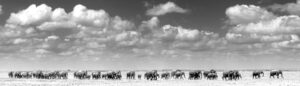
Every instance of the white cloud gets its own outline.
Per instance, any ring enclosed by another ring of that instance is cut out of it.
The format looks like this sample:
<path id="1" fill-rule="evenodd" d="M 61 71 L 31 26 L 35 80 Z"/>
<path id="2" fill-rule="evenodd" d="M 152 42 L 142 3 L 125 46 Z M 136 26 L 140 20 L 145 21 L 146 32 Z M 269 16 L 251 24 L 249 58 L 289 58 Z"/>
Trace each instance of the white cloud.
<path id="1" fill-rule="evenodd" d="M 157 29 L 159 26 L 160 20 L 156 17 L 152 17 L 151 19 L 146 21 L 142 21 L 142 23 L 139 27 L 139 32 L 143 33 L 142 34 L 142 35 L 146 35 L 151 34 L 156 30 L 157 30 Z"/>
<path id="2" fill-rule="evenodd" d="M 177 39 L 184 40 L 194 40 L 198 38 L 200 33 L 199 31 L 194 29 L 195 30 L 191 30 L 180 27 L 182 26 L 177 27 L 169 25 L 164 25 L 162 28 L 165 34 L 165 36 L 173 36 Z"/>
<path id="3" fill-rule="evenodd" d="M 272 43 L 276 42 L 287 41 L 292 40 L 292 36 L 295 34 L 288 35 L 290 34 L 282 35 L 276 35 L 268 34 L 270 35 L 262 34 L 257 34 L 253 33 L 249 34 L 237 33 L 232 33 L 230 32 L 226 34 L 226 39 L 230 42 L 235 43 L 248 44 L 252 45 L 250 44 L 263 43 Z"/>
<path id="4" fill-rule="evenodd" d="M 76 29 L 77 27 L 76 23 L 72 22 L 44 22 L 44 23 L 36 27 L 40 30 L 49 31 L 54 31 L 54 30 L 63 28 L 64 29 Z"/>
<path id="5" fill-rule="evenodd" d="M 185 13 L 189 11 L 186 9 L 184 9 L 178 6 L 173 2 L 165 2 L 167 3 L 156 5 L 158 6 L 155 6 L 151 9 L 147 10 L 147 13 L 145 13 L 149 16 L 160 16 L 164 15 L 168 13 Z"/>
<path id="6" fill-rule="evenodd" d="M 139 36 L 140 36 L 138 32 L 132 31 L 127 31 L 129 32 L 125 32 L 118 34 L 115 38 L 115 42 L 116 40 L 119 45 L 129 46 L 136 45 L 136 44 L 139 40 Z"/>
<path id="7" fill-rule="evenodd" d="M 151 19 L 147 21 L 143 21 L 142 23 L 142 27 L 146 27 L 151 28 L 157 27 L 159 25 L 160 21 L 157 17 L 152 17 Z"/>
<path id="8" fill-rule="evenodd" d="M 78 33 L 80 31 L 79 28 L 80 28 L 76 23 L 72 22 L 44 22 L 44 23 L 38 26 L 37 25 L 37 29 L 41 30 L 40 31 L 44 32 L 45 35 L 56 35 L 62 38 L 64 38 L 71 35 Z"/>
<path id="9" fill-rule="evenodd" d="M 234 15 L 238 21 L 247 21 L 247 23 L 234 23 L 238 25 L 231 29 L 224 38 L 219 36 L 219 34 L 194 28 L 187 28 L 180 26 L 164 25 L 160 25 L 160 20 L 156 16 L 148 20 L 142 21 L 140 25 L 136 25 L 131 21 L 124 19 L 119 16 L 112 17 L 103 10 L 97 10 L 89 9 L 82 5 L 76 5 L 71 13 L 66 13 L 63 8 L 57 8 L 51 11 L 52 8 L 46 5 L 42 6 L 42 5 L 35 7 L 35 5 L 30 5 L 33 7 L 30 7 L 17 13 L 13 13 L 7 21 L 7 25 L 0 30 L 1 39 L 0 46 L 2 49 L 3 45 L 10 45 L 5 47 L 11 46 L 9 51 L 23 51 L 29 53 L 65 55 L 73 55 L 86 56 L 99 55 L 103 53 L 109 53 L 122 55 L 128 53 L 137 53 L 134 55 L 145 56 L 170 55 L 182 56 L 176 53 L 179 52 L 192 52 L 213 50 L 217 52 L 228 51 L 226 50 L 239 52 L 240 49 L 247 51 L 248 48 L 254 46 L 254 44 L 262 48 L 264 43 L 280 46 L 287 44 L 290 48 L 292 43 L 296 47 L 299 37 L 295 34 L 299 34 L 299 24 L 300 18 L 297 16 L 287 16 L 268 19 L 259 15 L 269 16 L 274 14 L 269 14 L 259 7 L 251 6 L 236 6 L 240 7 L 246 11 L 252 11 L 249 13 L 245 12 L 238 13 Z M 40 18 L 26 18 L 34 15 L 32 15 L 25 13 L 26 10 L 33 10 L 41 14 L 34 14 Z M 255 19 L 239 18 L 235 16 L 239 15 L 247 16 L 246 14 Z M 46 10 L 36 10 L 39 9 L 46 9 L 44 8 L 50 9 L 50 12 L 43 12 Z M 246 45 L 236 45 L 232 43 L 240 43 Z M 42 18 L 47 18 L 46 20 Z"/>
<path id="10" fill-rule="evenodd" d="M 122 20 L 119 16 L 116 16 L 116 17 L 112 19 L 111 24 L 112 24 L 112 28 L 114 28 L 116 30 L 122 31 L 126 30 L 130 30 L 135 28 L 135 24 L 131 22 L 126 20 Z"/>
<path id="11" fill-rule="evenodd" d="M 72 14 L 71 12 L 72 16 L 72 20 L 80 24 L 90 26 L 102 27 L 106 27 L 108 24 L 110 19 L 108 13 L 107 13 L 103 10 L 92 10 L 88 9 L 84 6 L 80 4 L 78 5 L 76 5 L 73 9 Z"/>
<path id="12" fill-rule="evenodd" d="M 226 35 L 226 39 L 231 42 L 238 43 L 246 44 L 265 43 L 273 43 L 292 40 L 291 37 L 292 35 L 300 33 L 300 17 L 298 16 L 293 15 L 285 16 L 281 16 L 277 17 L 272 14 L 264 9 L 257 6 L 251 5 L 237 5 L 227 9 L 226 13 L 229 18 L 231 22 L 231 23 L 236 24 L 236 26 L 229 30 L 227 34 Z"/>
<path id="13" fill-rule="evenodd" d="M 263 20 L 267 20 L 271 19 L 275 17 L 275 15 L 267 11 L 267 10 L 257 6 L 253 5 L 237 5 L 227 8 L 226 13 L 227 17 L 228 15 L 229 21 L 232 24 L 246 24 L 256 22 Z"/>
<path id="14" fill-rule="evenodd" d="M 45 54 L 50 53 L 50 52 L 44 49 L 39 49 L 35 50 L 35 53 L 41 54 Z"/>
<path id="15" fill-rule="evenodd" d="M 49 36 L 44 40 L 47 42 L 51 40 L 55 40 L 59 39 L 59 37 L 54 35 L 50 36 Z"/>
<path id="16" fill-rule="evenodd" d="M 41 23 L 45 21 L 48 21 L 51 17 L 51 12 L 52 8 L 44 4 L 40 4 L 42 5 L 37 6 L 34 4 L 33 4 L 28 7 L 28 8 L 17 13 L 12 13 L 8 20 L 7 21 L 8 23 L 20 25 L 36 25 Z"/>
<path id="17" fill-rule="evenodd" d="M 226 14 L 228 17 L 231 24 L 237 25 L 230 29 L 229 30 L 226 34 L 225 38 L 229 44 L 226 46 L 231 46 L 226 49 L 231 48 L 237 52 L 239 51 L 254 52 L 255 49 L 259 49 L 257 51 L 263 50 L 266 51 L 273 51 L 268 53 L 274 53 L 279 52 L 283 49 L 292 49 L 299 48 L 296 46 L 300 43 L 298 38 L 298 36 L 300 32 L 300 17 L 295 15 L 275 16 L 273 13 L 269 12 L 265 9 L 258 6 L 250 5 L 237 5 L 227 9 Z"/>
<path id="18" fill-rule="evenodd" d="M 63 8 L 56 8 L 52 13 L 51 19 L 55 21 L 65 21 L 69 19 L 69 15 L 67 14 Z"/>
<path id="19" fill-rule="evenodd" d="M 286 48 L 300 48 L 300 43 L 299 36 L 297 35 L 290 35 L 290 40 L 287 40 L 279 42 L 272 43 L 271 45 L 276 48 L 283 48 L 281 47 Z"/>
<path id="20" fill-rule="evenodd" d="M 278 17 L 274 19 L 267 21 L 260 21 L 256 23 L 251 23 L 247 24 L 239 25 L 235 27 L 231 30 L 232 32 L 245 33 L 249 33 L 266 34 L 299 34 L 300 32 L 300 18 L 299 16 L 295 16 L 291 15 L 292 16 L 284 16 Z"/>
<path id="21" fill-rule="evenodd" d="M 27 41 L 26 39 L 18 38 L 14 40 L 13 43 L 14 44 L 19 44 L 23 43 Z"/>
<path id="22" fill-rule="evenodd" d="M 279 4 L 275 4 L 268 7 L 271 8 L 273 11 L 286 12 L 293 15 L 300 15 L 300 1 L 298 0 L 297 3 L 288 3 L 283 5 Z"/>

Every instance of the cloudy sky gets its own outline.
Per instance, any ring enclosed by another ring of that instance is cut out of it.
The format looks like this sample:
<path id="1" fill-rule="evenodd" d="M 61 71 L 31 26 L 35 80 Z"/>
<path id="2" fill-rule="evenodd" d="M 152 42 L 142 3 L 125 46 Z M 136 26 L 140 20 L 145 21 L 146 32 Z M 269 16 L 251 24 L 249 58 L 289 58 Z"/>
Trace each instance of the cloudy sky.
<path id="1" fill-rule="evenodd" d="M 132 69 L 227 69 L 300 69 L 300 32 L 300 0 L 193 0 L 128 0 L 124 1 L 116 0 L 0 0 L 0 70 L 35 70 L 40 69 L 44 70 L 67 69 Z"/>

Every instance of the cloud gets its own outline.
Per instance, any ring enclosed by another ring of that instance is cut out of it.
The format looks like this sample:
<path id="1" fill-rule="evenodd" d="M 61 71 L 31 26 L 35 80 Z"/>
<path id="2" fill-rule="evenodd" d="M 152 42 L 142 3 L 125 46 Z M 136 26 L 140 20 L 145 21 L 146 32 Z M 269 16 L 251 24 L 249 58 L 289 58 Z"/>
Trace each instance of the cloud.
<path id="1" fill-rule="evenodd" d="M 254 33 L 248 34 L 236 33 L 232 33 L 230 32 L 226 34 L 226 38 L 229 42 L 233 43 L 242 44 L 250 44 L 250 45 L 258 43 L 269 43 L 280 42 L 285 41 L 292 40 L 292 37 L 296 35 L 272 35 L 258 34 Z"/>
<path id="2" fill-rule="evenodd" d="M 54 9 L 54 11 L 52 13 L 51 19 L 54 21 L 65 21 L 69 19 L 69 15 L 67 14 L 63 8 L 58 8 Z"/>
<path id="3" fill-rule="evenodd" d="M 119 34 L 115 37 L 115 41 L 119 42 L 118 43 L 118 45 L 127 46 L 132 46 L 136 45 L 139 40 L 140 34 L 138 32 L 134 31 L 127 31 L 129 32 L 124 32 Z"/>
<path id="4" fill-rule="evenodd" d="M 300 6 L 300 1 L 298 0 L 297 3 L 289 3 L 281 5 L 282 4 L 275 4 L 268 7 L 271 9 L 271 10 L 281 12 L 290 14 L 294 15 L 298 15 L 299 17 L 300 13 L 300 8 L 299 10 Z"/>
<path id="5" fill-rule="evenodd" d="M 156 5 L 158 6 L 155 6 L 152 8 L 148 10 L 147 9 L 146 15 L 151 16 L 160 16 L 170 13 L 186 13 L 189 11 L 186 9 L 184 9 L 178 6 L 173 2 L 165 2 L 167 3 Z"/>
<path id="6" fill-rule="evenodd" d="M 72 22 L 45 22 L 41 24 L 42 25 L 37 26 L 37 29 L 45 33 L 43 34 L 46 35 L 55 35 L 61 37 L 59 38 L 64 38 L 71 35 L 79 32 L 79 28 L 80 28 L 76 23 Z"/>
<path id="7" fill-rule="evenodd" d="M 247 52 L 247 55 L 261 55 L 279 53 L 284 54 L 282 53 L 292 52 L 291 50 L 295 49 L 299 49 L 298 44 L 299 46 L 299 33 L 300 17 L 295 15 L 289 15 L 277 16 L 261 7 L 252 5 L 236 5 L 227 9 L 226 14 L 229 19 L 230 23 L 236 25 L 229 29 L 229 30 L 226 34 L 225 39 L 227 43 L 225 47 L 226 51 L 233 51 L 237 53 L 243 54 L 243 53 Z M 259 53 L 258 51 L 261 51 L 265 53 Z"/>
<path id="8" fill-rule="evenodd" d="M 55 55 L 87 57 L 100 56 L 105 54 L 109 54 L 108 57 L 112 57 L 116 54 L 121 55 L 131 55 L 143 57 L 157 57 L 162 56 L 175 58 L 186 55 L 193 57 L 193 53 L 213 51 L 219 53 L 229 52 L 236 53 L 244 53 L 248 51 L 254 53 L 261 51 L 285 48 L 297 48 L 299 39 L 299 16 L 282 16 L 278 17 L 258 6 L 246 5 L 239 5 L 228 8 L 229 12 L 227 15 L 231 21 L 235 21 L 236 26 L 230 29 L 224 38 L 217 33 L 199 30 L 203 28 L 187 28 L 182 26 L 164 25 L 161 24 L 159 18 L 156 16 L 152 17 L 137 24 L 120 16 L 111 16 L 105 11 L 101 9 L 97 10 L 89 9 L 82 5 L 78 5 L 74 6 L 73 10 L 68 13 L 62 8 L 52 8 L 44 4 L 38 6 L 34 5 L 30 5 L 27 9 L 22 10 L 16 13 L 12 13 L 7 22 L 0 30 L 0 47 L 7 50 L 0 50 L 0 53 L 9 52 L 43 54 L 42 56 L 46 55 Z M 34 12 L 39 14 L 32 14 L 26 12 Z M 27 18 L 27 17 L 37 16 L 35 18 Z M 250 18 L 244 18 L 244 16 L 248 16 Z M 238 9 L 233 11 L 232 9 Z M 243 23 L 237 23 L 238 21 Z"/>
<path id="9" fill-rule="evenodd" d="M 9 50 L 12 51 L 22 53 L 31 53 L 47 55 L 61 55 L 68 56 L 68 55 L 89 57 L 90 56 L 98 56 L 104 53 L 113 53 L 122 55 L 129 53 L 133 53 L 140 56 L 160 56 L 158 55 L 181 56 L 181 55 L 173 53 L 177 52 L 187 52 L 206 51 L 215 50 L 220 51 L 223 49 L 227 49 L 226 45 L 227 43 L 224 38 L 219 37 L 219 34 L 207 31 L 203 31 L 193 28 L 186 28 L 181 26 L 161 25 L 159 18 L 154 16 L 148 20 L 143 21 L 138 25 L 128 20 L 123 19 L 119 16 L 111 16 L 103 10 L 99 10 L 89 9 L 82 5 L 76 5 L 71 12 L 67 13 L 63 8 L 53 8 L 54 10 L 50 7 L 44 4 L 38 6 L 30 5 L 36 8 L 29 7 L 17 13 L 13 13 L 7 21 L 7 23 L 1 30 L 3 40 L 0 46 L 9 47 L 5 45 L 14 46 Z M 41 14 L 35 14 L 35 16 L 39 16 L 41 18 L 24 18 L 28 20 L 23 21 L 21 17 L 14 15 L 26 15 L 30 15 L 24 12 L 28 10 L 33 10 Z M 36 10 L 37 9 L 46 8 L 51 10 L 43 13 L 46 10 Z M 12 19 L 17 20 L 19 22 L 12 22 Z M 142 50 L 139 52 L 136 50 Z M 172 52 L 165 52 L 170 51 Z"/>
<path id="10" fill-rule="evenodd" d="M 0 16 L 3 12 L 2 5 L 0 5 Z"/>
<path id="11" fill-rule="evenodd" d="M 238 25 L 231 30 L 233 32 L 244 33 L 248 33 L 265 34 L 298 34 L 300 33 L 300 18 L 299 16 L 295 16 L 291 15 L 292 16 L 284 16 L 278 17 L 274 19 L 267 21 L 260 21 L 256 23 L 251 23 L 242 25 Z"/>
<path id="12" fill-rule="evenodd" d="M 127 20 L 122 20 L 121 17 L 117 16 L 113 18 L 111 22 L 112 26 L 113 29 L 121 31 L 127 30 L 131 30 L 135 28 L 135 24 Z"/>
<path id="13" fill-rule="evenodd" d="M 184 28 L 180 26 L 165 25 L 161 27 L 160 31 L 159 31 L 153 35 L 155 39 L 159 39 L 163 46 L 166 42 L 166 44 L 164 47 L 168 46 L 169 47 L 165 49 L 171 48 L 169 49 L 174 49 L 191 50 L 195 51 L 204 50 L 209 50 L 215 48 L 216 50 L 215 46 L 220 46 L 222 45 L 224 40 L 220 40 L 219 37 L 220 36 L 216 33 L 211 32 L 207 31 L 200 31 L 196 29 L 186 28 Z"/>
<path id="14" fill-rule="evenodd" d="M 197 29 L 185 28 L 181 26 L 161 25 L 159 18 L 155 16 L 147 20 L 143 21 L 138 25 L 131 21 L 124 19 L 119 16 L 111 16 L 105 11 L 101 9 L 99 10 L 89 9 L 82 5 L 78 5 L 74 6 L 73 10 L 68 13 L 62 8 L 52 8 L 44 4 L 36 6 L 34 3 L 27 8 L 16 13 L 12 13 L 4 27 L 0 30 L 2 39 L 1 40 L 0 47 L 11 47 L 6 49 L 10 51 L 21 53 L 31 53 L 38 54 L 37 57 L 51 55 L 61 55 L 66 56 L 70 55 L 87 57 L 92 56 L 98 56 L 104 53 L 111 53 L 123 55 L 129 53 L 133 53 L 139 56 L 157 56 L 165 54 L 172 56 L 181 56 L 179 55 L 172 55 L 172 53 L 166 54 L 166 51 L 179 52 L 185 52 L 194 51 L 215 49 L 223 44 L 224 40 L 220 40 L 218 34 L 206 31 L 201 31 Z M 175 10 L 170 1 L 167 6 L 171 5 L 171 10 L 166 13 L 170 13 Z M 32 14 L 26 12 L 34 12 L 39 14 Z M 36 15 L 37 18 L 28 18 Z M 173 3 L 176 9 L 177 6 Z M 142 50 L 139 52 L 136 50 Z M 107 57 L 113 56 L 113 54 Z"/>
<path id="15" fill-rule="evenodd" d="M 156 17 L 152 17 L 151 19 L 146 21 L 142 21 L 142 23 L 139 27 L 139 32 L 141 32 L 143 36 L 145 35 L 152 34 L 156 29 L 157 31 L 157 29 L 159 26 L 160 20 Z"/>
<path id="16" fill-rule="evenodd" d="M 226 14 L 229 19 L 229 23 L 232 24 L 245 24 L 249 23 L 256 22 L 263 20 L 267 20 L 272 19 L 276 17 L 273 13 L 269 12 L 265 9 L 258 6 L 252 5 L 237 5 L 227 8 L 226 13 Z"/>
<path id="17" fill-rule="evenodd" d="M 13 44 L 18 44 L 26 42 L 27 40 L 20 38 L 16 39 L 13 41 Z"/>
<path id="18" fill-rule="evenodd" d="M 194 40 L 198 38 L 196 37 L 199 37 L 200 32 L 198 30 L 194 29 L 192 30 L 186 29 L 180 26 L 178 27 L 173 26 L 169 25 L 164 25 L 162 28 L 164 32 L 164 35 L 167 36 L 172 36 L 176 38 L 176 39 L 187 40 Z"/>
<path id="19" fill-rule="evenodd" d="M 32 49 L 32 51 L 39 49 L 47 50 L 49 52 L 53 52 L 57 53 L 64 52 L 76 45 L 83 45 L 88 42 L 78 42 L 80 43 L 74 42 L 81 39 L 86 38 L 92 38 L 88 36 L 98 34 L 99 36 L 99 32 L 105 33 L 111 35 L 114 35 L 126 30 L 133 28 L 134 24 L 127 20 L 123 20 L 119 17 L 111 17 L 103 10 L 96 10 L 88 9 L 82 5 L 76 5 L 70 13 L 66 13 L 63 8 L 57 8 L 52 11 L 52 8 L 44 4 L 38 5 L 32 4 L 27 8 L 16 13 L 12 13 L 8 19 L 6 24 L 1 31 L 4 39 L 11 40 L 15 40 L 11 43 L 18 45 L 24 42 L 32 42 L 25 46 L 28 46 L 22 48 L 27 49 Z M 112 33 L 117 31 L 117 30 L 121 32 L 113 34 Z M 101 34 L 100 36 L 106 36 Z M 99 37 L 98 35 L 93 37 Z M 54 36 L 57 39 L 53 39 Z"/>
<path id="20" fill-rule="evenodd" d="M 11 16 L 8 18 L 7 23 L 21 25 L 36 25 L 41 24 L 41 23 L 49 20 L 52 12 L 50 11 L 53 9 L 45 4 L 42 4 L 38 6 L 34 5 L 36 4 L 31 4 L 33 5 L 30 5 L 27 9 L 20 11 L 17 13 L 11 13 Z"/>
<path id="21" fill-rule="evenodd" d="M 84 6 L 80 4 L 79 4 L 74 7 L 72 13 L 71 11 L 72 18 L 71 20 L 81 24 L 83 25 L 92 26 L 100 27 L 104 27 L 109 23 L 110 19 L 108 13 L 107 13 L 103 10 L 92 10 L 88 9 Z"/>

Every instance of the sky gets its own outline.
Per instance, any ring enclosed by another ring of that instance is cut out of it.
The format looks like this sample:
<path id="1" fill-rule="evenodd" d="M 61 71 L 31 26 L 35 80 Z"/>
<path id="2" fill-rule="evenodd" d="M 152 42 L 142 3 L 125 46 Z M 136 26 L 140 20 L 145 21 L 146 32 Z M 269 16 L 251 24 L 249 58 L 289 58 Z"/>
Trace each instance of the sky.
<path id="1" fill-rule="evenodd" d="M 63 70 L 67 69 L 76 70 L 135 70 L 168 69 L 300 69 L 300 60 L 299 56 L 300 48 L 300 0 L 193 0 L 128 0 L 124 1 L 118 0 L 0 0 L 0 71 L 19 70 Z"/>

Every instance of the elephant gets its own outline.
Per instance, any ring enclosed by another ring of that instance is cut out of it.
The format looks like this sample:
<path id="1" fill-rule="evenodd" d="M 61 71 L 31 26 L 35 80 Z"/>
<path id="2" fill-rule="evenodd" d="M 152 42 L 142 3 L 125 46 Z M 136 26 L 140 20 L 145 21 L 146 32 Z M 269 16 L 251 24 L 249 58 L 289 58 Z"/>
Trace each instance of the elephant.
<path id="1" fill-rule="evenodd" d="M 213 72 L 209 72 L 211 73 L 208 73 L 207 78 L 209 80 L 214 80 L 218 78 L 218 77 L 217 73 Z"/>
<path id="2" fill-rule="evenodd" d="M 202 77 L 202 73 L 199 69 L 198 71 L 195 71 L 189 72 L 189 79 L 191 80 L 195 80 L 203 78 Z"/>
<path id="3" fill-rule="evenodd" d="M 131 71 L 127 73 L 127 79 L 135 79 L 135 72 L 133 71 Z"/>
<path id="4" fill-rule="evenodd" d="M 14 71 L 14 76 L 12 77 L 18 78 L 20 78 L 18 79 L 22 78 L 21 72 L 17 71 L 15 73 Z"/>
<path id="5" fill-rule="evenodd" d="M 8 74 L 9 78 L 14 78 L 14 71 L 10 71 Z"/>
<path id="6" fill-rule="evenodd" d="M 204 71 L 203 73 L 203 77 L 207 79 L 208 79 L 208 75 L 211 73 L 215 74 L 214 73 L 216 74 L 216 71 L 212 69 L 213 70 L 208 71 Z"/>
<path id="7" fill-rule="evenodd" d="M 102 79 L 108 79 L 107 74 L 102 74 L 101 78 L 102 76 Z"/>
<path id="8" fill-rule="evenodd" d="M 144 77 L 148 80 L 157 80 L 159 76 L 159 73 L 158 75 L 157 70 L 152 70 L 154 71 L 146 72 L 144 75 Z"/>
<path id="9" fill-rule="evenodd" d="M 270 78 L 275 78 L 276 75 L 278 79 L 279 78 L 282 77 L 280 78 L 284 78 L 283 75 L 283 74 L 281 70 L 272 70 L 270 73 Z"/>
<path id="10" fill-rule="evenodd" d="M 241 73 L 240 75 L 239 71 L 234 70 L 232 71 L 223 72 L 223 74 L 222 79 L 225 80 L 238 80 L 242 78 Z"/>
<path id="11" fill-rule="evenodd" d="M 107 73 L 105 77 L 106 77 L 106 79 L 116 80 L 120 80 L 122 78 L 121 71 L 113 71 L 108 73 Z"/>
<path id="12" fill-rule="evenodd" d="M 180 70 L 176 70 L 176 71 L 171 72 L 171 77 L 175 79 L 181 79 L 185 78 L 185 73 L 184 72 Z"/>
<path id="13" fill-rule="evenodd" d="M 168 72 L 163 73 L 161 74 L 161 78 L 166 80 L 170 78 L 170 73 Z"/>
<path id="14" fill-rule="evenodd" d="M 100 79 L 101 77 L 101 72 L 99 71 L 95 72 L 92 72 L 92 79 Z"/>
<path id="15" fill-rule="evenodd" d="M 258 79 L 264 76 L 264 72 L 262 71 L 254 71 L 252 74 L 252 78 L 254 79 Z"/>
<path id="16" fill-rule="evenodd" d="M 12 78 L 19 78 L 17 79 L 26 78 L 27 79 L 32 78 L 33 75 L 32 72 L 26 71 L 18 71 L 14 72 L 9 72 L 9 77 Z"/>
<path id="17" fill-rule="evenodd" d="M 141 79 L 142 77 L 142 75 L 138 75 L 138 79 Z"/>
<path id="18" fill-rule="evenodd" d="M 60 80 L 61 79 L 68 79 L 68 72 L 60 72 L 58 76 Z"/>
<path id="19" fill-rule="evenodd" d="M 86 71 L 77 71 L 79 72 L 74 72 L 74 77 L 78 79 L 90 79 L 91 76 L 87 74 L 89 73 Z"/>
<path id="20" fill-rule="evenodd" d="M 39 79 L 45 79 L 46 77 L 45 73 L 42 71 L 37 71 L 33 73 L 33 77 Z"/>

